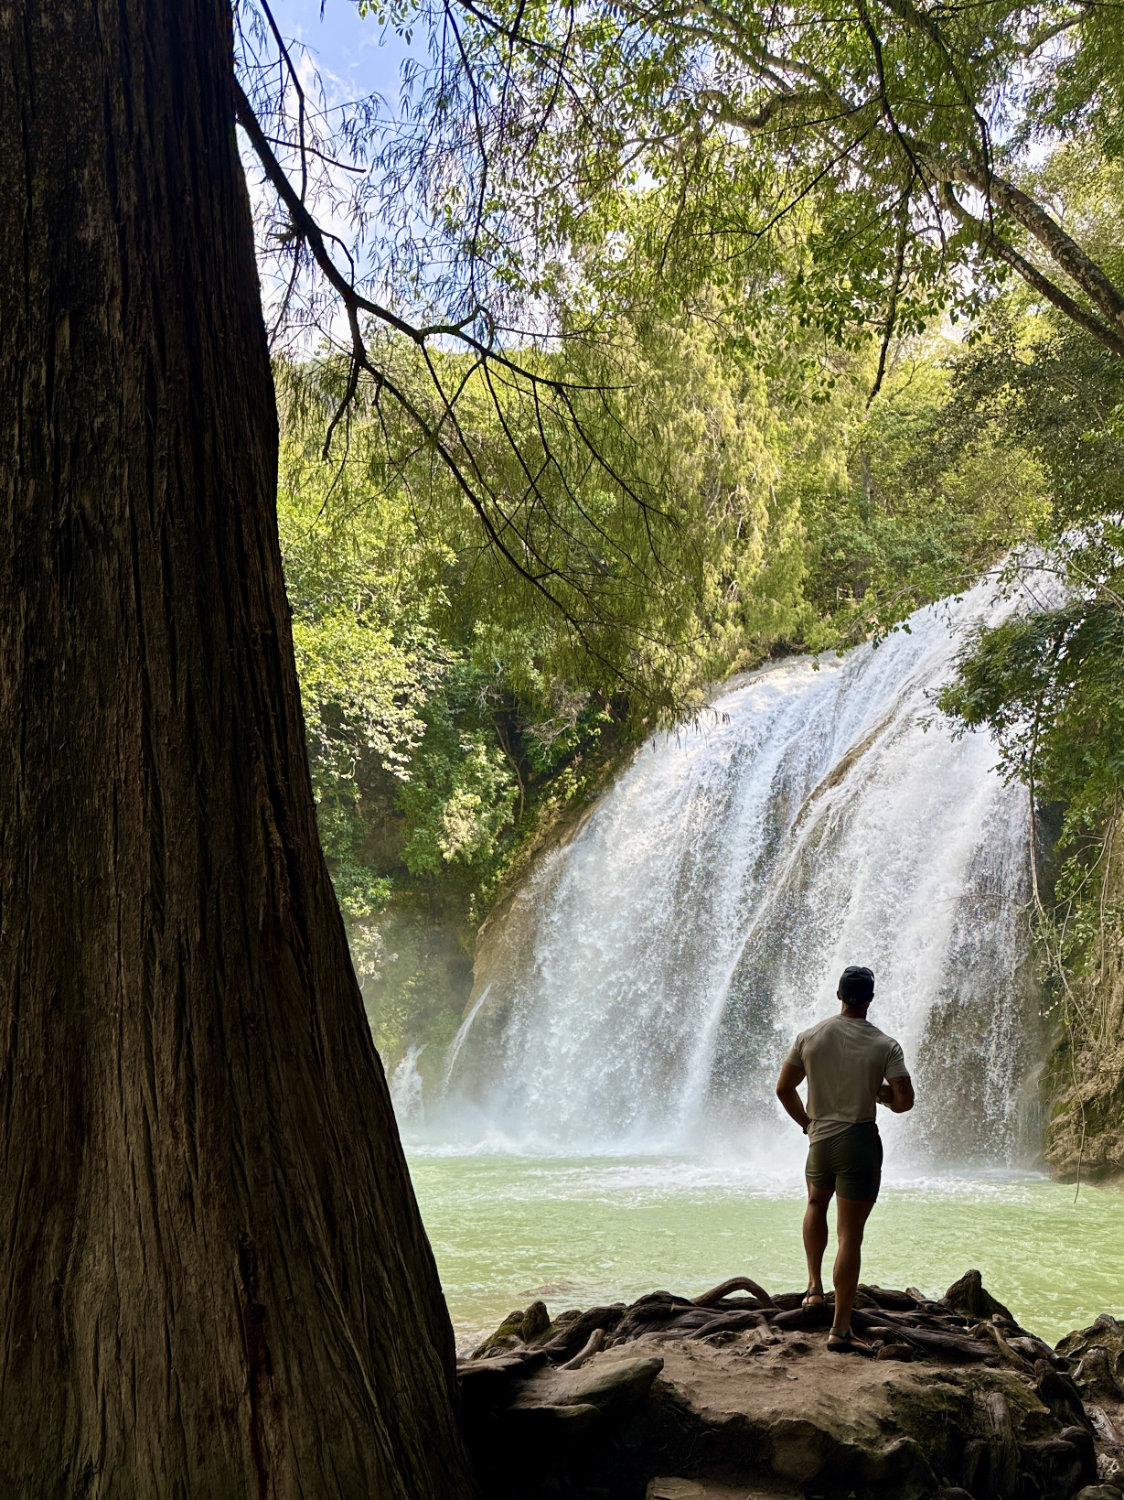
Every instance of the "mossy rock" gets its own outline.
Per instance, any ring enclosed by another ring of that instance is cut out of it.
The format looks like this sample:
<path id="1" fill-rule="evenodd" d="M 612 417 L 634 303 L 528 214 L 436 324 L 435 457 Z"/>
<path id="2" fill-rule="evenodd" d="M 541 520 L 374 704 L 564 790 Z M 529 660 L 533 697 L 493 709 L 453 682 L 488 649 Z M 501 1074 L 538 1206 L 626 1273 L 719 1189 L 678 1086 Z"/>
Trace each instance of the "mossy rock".
<path id="1" fill-rule="evenodd" d="M 551 1328 L 551 1319 L 545 1303 L 540 1300 L 532 1303 L 524 1314 L 522 1325 L 522 1339 L 529 1344 L 541 1339 Z"/>
<path id="2" fill-rule="evenodd" d="M 470 1358 L 476 1360 L 507 1352 L 524 1344 L 523 1329 L 525 1313 L 521 1308 L 508 1314 L 494 1332 L 472 1351 Z"/>

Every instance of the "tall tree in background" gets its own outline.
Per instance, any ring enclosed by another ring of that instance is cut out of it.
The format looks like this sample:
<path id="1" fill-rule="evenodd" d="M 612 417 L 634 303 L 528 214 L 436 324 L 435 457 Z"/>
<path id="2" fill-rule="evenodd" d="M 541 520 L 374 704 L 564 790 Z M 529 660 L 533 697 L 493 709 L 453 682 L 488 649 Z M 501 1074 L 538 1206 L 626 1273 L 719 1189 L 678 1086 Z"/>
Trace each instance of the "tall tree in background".
<path id="1" fill-rule="evenodd" d="M 244 185 L 234 140 L 230 16 L 226 0 L 74 4 L 0 6 L 0 498 L 0 735 L 8 765 L 0 790 L 0 1233 L 7 1277 L 0 1333 L 0 1494 L 52 1497 L 457 1497 L 472 1493 L 452 1412 L 452 1337 L 317 840 L 275 526 L 276 422 Z"/>

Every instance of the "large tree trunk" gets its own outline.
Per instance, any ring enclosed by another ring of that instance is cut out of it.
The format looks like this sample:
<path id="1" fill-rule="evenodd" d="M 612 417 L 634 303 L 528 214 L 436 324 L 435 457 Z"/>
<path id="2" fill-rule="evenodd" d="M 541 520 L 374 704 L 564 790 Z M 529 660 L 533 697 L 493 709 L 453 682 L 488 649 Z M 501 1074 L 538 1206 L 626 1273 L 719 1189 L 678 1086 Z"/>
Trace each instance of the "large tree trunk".
<path id="1" fill-rule="evenodd" d="M 222 0 L 0 0 L 0 893 L 0 1242 L 5 1285 L 0 1316 L 0 1496 L 153 1498 L 454 1498 L 472 1492 L 453 1415 L 451 1332 L 317 840 L 275 525 L 276 423 L 246 202 L 232 126 L 230 15 Z"/>

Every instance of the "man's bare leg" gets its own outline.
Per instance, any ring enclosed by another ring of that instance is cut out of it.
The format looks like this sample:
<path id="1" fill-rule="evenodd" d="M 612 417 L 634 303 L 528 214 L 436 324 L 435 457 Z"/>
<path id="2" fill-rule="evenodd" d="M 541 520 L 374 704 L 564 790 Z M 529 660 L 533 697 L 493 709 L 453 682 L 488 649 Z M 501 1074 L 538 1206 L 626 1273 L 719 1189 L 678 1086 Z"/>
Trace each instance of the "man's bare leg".
<path id="1" fill-rule="evenodd" d="M 808 1289 L 810 1293 L 822 1292 L 822 1263 L 828 1239 L 827 1211 L 834 1191 L 817 1187 L 808 1182 L 808 1202 L 803 1221 L 803 1241 L 806 1255 L 808 1274 Z"/>
<path id="2" fill-rule="evenodd" d="M 874 1205 L 873 1201 L 853 1200 L 837 1197 L 837 1231 L 838 1247 L 833 1269 L 833 1279 L 835 1291 L 835 1308 L 833 1332 L 846 1333 L 850 1331 L 851 1317 L 858 1285 L 861 1262 L 861 1249 L 866 1222 Z"/>

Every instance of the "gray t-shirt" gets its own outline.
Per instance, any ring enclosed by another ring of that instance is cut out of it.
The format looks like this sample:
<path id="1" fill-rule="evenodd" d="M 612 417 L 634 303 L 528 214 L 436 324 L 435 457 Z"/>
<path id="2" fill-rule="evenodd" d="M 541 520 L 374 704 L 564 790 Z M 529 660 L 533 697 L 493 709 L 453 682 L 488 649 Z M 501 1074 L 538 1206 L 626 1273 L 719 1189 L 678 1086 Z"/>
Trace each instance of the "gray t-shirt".
<path id="1" fill-rule="evenodd" d="M 865 1019 L 835 1015 L 800 1033 L 785 1061 L 804 1069 L 808 1084 L 807 1112 L 811 1118 L 808 1134 L 810 1140 L 824 1139 L 842 1132 L 852 1124 L 876 1119 L 876 1093 L 883 1081 L 909 1075 L 900 1045 Z"/>

